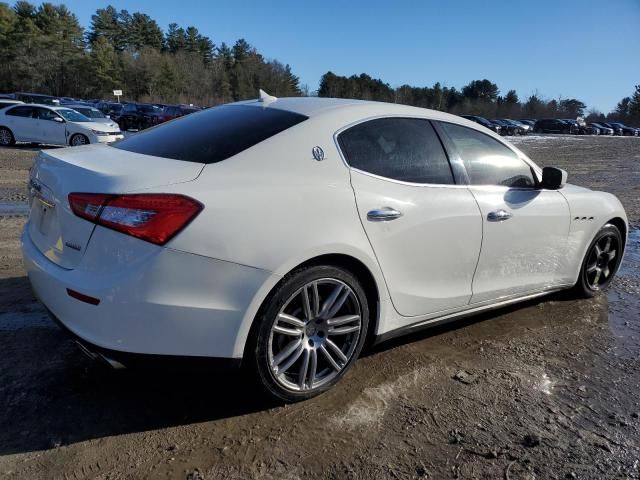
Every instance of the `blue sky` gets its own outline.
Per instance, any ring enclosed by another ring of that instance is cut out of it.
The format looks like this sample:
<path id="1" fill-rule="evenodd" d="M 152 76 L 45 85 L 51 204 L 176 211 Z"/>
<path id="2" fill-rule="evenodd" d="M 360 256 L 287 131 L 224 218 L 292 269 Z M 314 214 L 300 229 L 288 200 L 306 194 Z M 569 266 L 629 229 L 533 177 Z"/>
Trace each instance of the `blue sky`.
<path id="1" fill-rule="evenodd" d="M 340 75 L 367 73 L 393 85 L 429 86 L 436 82 L 460 88 L 471 80 L 487 78 L 497 84 L 503 94 L 513 87 L 522 99 L 537 91 L 546 98 L 575 97 L 604 112 L 611 110 L 622 97 L 631 95 L 636 84 L 640 84 L 640 0 L 633 0 L 423 1 L 340 1 L 326 0 L 322 2 L 284 1 L 275 2 L 167 0 L 61 0 L 76 14 L 84 27 L 88 27 L 95 9 L 111 4 L 117 8 L 148 13 L 164 30 L 171 21 L 184 26 L 194 25 L 217 44 L 245 38 L 264 55 L 290 64 L 302 83 L 316 91 L 322 74 L 329 70 Z"/>

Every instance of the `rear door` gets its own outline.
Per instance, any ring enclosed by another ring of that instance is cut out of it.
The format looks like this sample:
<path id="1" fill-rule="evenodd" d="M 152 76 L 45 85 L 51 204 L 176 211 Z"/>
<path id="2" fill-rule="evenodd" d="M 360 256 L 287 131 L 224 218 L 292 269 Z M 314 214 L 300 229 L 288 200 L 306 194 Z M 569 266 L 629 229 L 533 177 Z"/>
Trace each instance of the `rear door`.
<path id="1" fill-rule="evenodd" d="M 567 251 L 570 214 L 567 202 L 560 192 L 538 188 L 532 167 L 514 151 L 498 140 L 477 130 L 454 124 L 441 122 L 439 126 L 455 149 L 454 153 L 461 156 L 470 182 L 469 188 L 480 208 L 482 215 L 483 232 L 482 249 L 473 282 L 473 296 L 470 302 L 475 303 L 538 290 L 557 284 L 561 281 L 562 264 Z"/>
<path id="2" fill-rule="evenodd" d="M 393 117 L 370 120 L 351 127 L 338 135 L 338 142 L 347 162 L 351 168 L 351 180 L 361 221 L 380 265 L 396 309 L 402 316 L 415 316 L 433 313 L 466 305 L 471 297 L 471 284 L 481 245 L 482 223 L 476 202 L 465 186 L 455 184 L 453 172 L 439 138 L 430 122 L 422 119 Z"/>
<path id="3" fill-rule="evenodd" d="M 36 126 L 37 120 L 32 118 L 35 108 L 27 105 L 11 108 L 6 111 L 6 116 L 8 125 L 17 141 L 36 142 L 37 133 L 36 130 Z"/>

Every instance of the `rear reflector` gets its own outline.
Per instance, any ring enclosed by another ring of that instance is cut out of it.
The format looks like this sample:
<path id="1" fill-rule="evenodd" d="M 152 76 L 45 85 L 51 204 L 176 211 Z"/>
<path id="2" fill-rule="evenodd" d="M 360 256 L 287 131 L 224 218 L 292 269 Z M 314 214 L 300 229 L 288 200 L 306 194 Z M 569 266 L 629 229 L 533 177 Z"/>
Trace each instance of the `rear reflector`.
<path id="1" fill-rule="evenodd" d="M 67 288 L 66 290 L 69 296 L 83 302 L 93 305 L 97 305 L 100 303 L 100 299 L 95 298 L 81 293 L 71 289 Z"/>
<path id="2" fill-rule="evenodd" d="M 159 245 L 164 245 L 195 218 L 203 208 L 201 203 L 189 197 L 177 194 L 141 194 L 119 195 L 84 193 L 71 193 L 68 198 L 72 211 L 78 216 L 94 223 L 150 242 Z"/>

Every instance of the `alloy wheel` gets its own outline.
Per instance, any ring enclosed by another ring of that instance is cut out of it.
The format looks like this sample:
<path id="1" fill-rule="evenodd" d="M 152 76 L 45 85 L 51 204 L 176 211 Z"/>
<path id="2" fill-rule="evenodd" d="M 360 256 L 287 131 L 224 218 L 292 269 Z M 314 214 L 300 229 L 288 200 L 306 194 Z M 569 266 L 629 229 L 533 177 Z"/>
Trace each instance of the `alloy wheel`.
<path id="1" fill-rule="evenodd" d="M 357 297 L 352 288 L 338 279 L 324 278 L 309 282 L 289 297 L 280 310 L 271 328 L 268 341 L 268 364 L 274 379 L 282 386 L 293 391 L 311 391 L 324 385 L 339 375 L 352 359 L 360 338 L 362 327 L 361 308 Z"/>
<path id="2" fill-rule="evenodd" d="M 72 140 L 72 144 L 73 146 L 77 146 L 84 145 L 88 143 L 86 137 L 82 136 L 84 135 L 77 134 L 79 135 L 74 136 Z"/>
<path id="3" fill-rule="evenodd" d="M 595 242 L 589 254 L 585 269 L 586 282 L 592 290 L 600 290 L 610 279 L 616 268 L 619 254 L 619 240 L 615 235 L 611 234 L 604 236 Z"/>
<path id="4" fill-rule="evenodd" d="M 10 145 L 12 141 L 12 137 L 10 132 L 6 129 L 0 129 L 0 144 L 6 146 Z"/>

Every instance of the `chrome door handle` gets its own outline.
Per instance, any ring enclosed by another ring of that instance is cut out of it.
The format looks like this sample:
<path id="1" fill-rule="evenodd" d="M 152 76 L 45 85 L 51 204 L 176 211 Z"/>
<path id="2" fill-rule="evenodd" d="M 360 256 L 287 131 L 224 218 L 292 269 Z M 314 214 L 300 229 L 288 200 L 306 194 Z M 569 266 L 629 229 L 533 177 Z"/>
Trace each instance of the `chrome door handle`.
<path id="1" fill-rule="evenodd" d="M 502 209 L 499 210 L 491 212 L 487 215 L 487 220 L 490 221 L 495 222 L 499 222 L 504 221 L 510 219 L 513 215 L 512 213 Z"/>
<path id="2" fill-rule="evenodd" d="M 370 221 L 388 221 L 396 219 L 402 216 L 402 213 L 392 208 L 388 207 L 382 207 L 384 208 L 376 209 L 372 210 L 367 213 L 367 219 Z"/>

